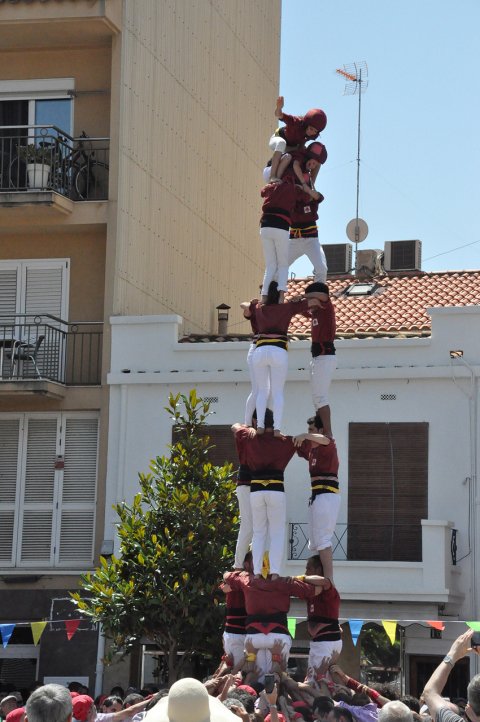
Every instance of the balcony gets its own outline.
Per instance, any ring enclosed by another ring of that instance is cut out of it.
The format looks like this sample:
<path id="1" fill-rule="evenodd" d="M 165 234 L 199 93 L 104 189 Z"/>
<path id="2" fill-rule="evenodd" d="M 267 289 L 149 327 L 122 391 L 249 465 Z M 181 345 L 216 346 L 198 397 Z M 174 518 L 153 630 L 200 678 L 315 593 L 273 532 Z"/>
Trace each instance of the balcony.
<path id="1" fill-rule="evenodd" d="M 22 222 L 28 222 L 29 215 L 36 223 L 54 218 L 64 218 L 72 214 L 82 201 L 106 201 L 108 197 L 109 165 L 109 138 L 88 137 L 85 133 L 75 139 L 55 125 L 0 126 L 0 205 L 2 209 L 2 221 L 8 221 L 8 215 L 18 219 L 18 208 L 22 209 Z"/>
<path id="2" fill-rule="evenodd" d="M 456 586 L 456 578 L 460 572 L 456 565 L 456 531 L 450 521 L 422 520 L 420 530 L 421 550 L 414 560 L 402 551 L 407 546 L 401 541 L 417 531 L 410 525 L 385 525 L 379 524 L 349 525 L 345 523 L 337 524 L 332 543 L 336 583 L 341 592 L 342 599 L 358 601 L 423 602 L 456 605 L 460 599 Z M 308 549 L 308 523 L 296 522 L 289 525 L 289 551 L 286 566 L 289 574 L 304 573 L 304 560 L 313 554 Z M 359 553 L 356 541 L 369 534 L 379 540 L 375 553 Z M 390 543 L 393 538 L 399 540 L 395 545 Z"/>
<path id="3" fill-rule="evenodd" d="M 65 397 L 65 386 L 99 386 L 101 381 L 103 322 L 70 323 L 49 314 L 35 316 L 20 314 L 13 317 L 0 316 L 0 396 L 42 394 L 54 398 Z"/>
<path id="4" fill-rule="evenodd" d="M 11 50 L 30 48 L 61 48 L 110 45 L 112 36 L 119 32 L 121 25 L 121 4 L 114 0 L 105 0 L 101 2 L 93 2 L 89 0 L 75 0 L 75 2 L 61 2 L 50 0 L 23 0 L 11 2 L 0 0 L 2 19 L 0 30 L 0 41 L 2 49 Z"/>

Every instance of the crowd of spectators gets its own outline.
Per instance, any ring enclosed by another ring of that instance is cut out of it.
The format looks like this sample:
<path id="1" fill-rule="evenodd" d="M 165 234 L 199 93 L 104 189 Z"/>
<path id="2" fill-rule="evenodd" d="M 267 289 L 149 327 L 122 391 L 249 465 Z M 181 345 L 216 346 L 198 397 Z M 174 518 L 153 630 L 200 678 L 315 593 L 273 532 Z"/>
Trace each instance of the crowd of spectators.
<path id="1" fill-rule="evenodd" d="M 0 701 L 1 717 L 8 722 L 114 722 L 127 719 L 136 722 L 239 722 L 238 717 L 244 722 L 391 722 L 480 722 L 480 675 L 473 676 L 465 692 L 465 699 L 449 700 L 441 695 L 454 665 L 471 651 L 472 632 L 468 631 L 457 638 L 428 681 L 419 699 L 396 694 L 390 685 L 367 686 L 348 676 L 333 659 L 321 682 L 297 682 L 280 668 L 275 671 L 275 682 L 271 691 L 259 682 L 255 671 L 234 673 L 222 664 L 212 676 L 202 682 L 189 677 L 179 680 L 168 689 L 160 690 L 152 685 L 142 690 L 113 688 L 108 696 L 103 695 L 94 700 L 88 694 L 88 690 L 78 683 L 71 683 L 68 688 L 53 684 L 38 686 L 24 702 L 20 694 L 13 691 Z"/>

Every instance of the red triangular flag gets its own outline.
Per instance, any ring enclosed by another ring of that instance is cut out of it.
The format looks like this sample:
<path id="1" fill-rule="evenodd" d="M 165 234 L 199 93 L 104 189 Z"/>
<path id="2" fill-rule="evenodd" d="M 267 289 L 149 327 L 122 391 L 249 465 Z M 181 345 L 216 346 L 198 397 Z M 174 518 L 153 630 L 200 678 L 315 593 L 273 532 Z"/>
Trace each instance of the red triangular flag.
<path id="1" fill-rule="evenodd" d="M 440 631 L 444 631 L 445 627 L 444 623 L 440 621 L 436 621 L 426 620 L 429 625 L 433 628 Z"/>
<path id="2" fill-rule="evenodd" d="M 67 639 L 70 641 L 74 635 L 78 628 L 81 620 L 77 619 L 72 619 L 74 620 L 66 620 L 64 621 L 67 634 Z"/>

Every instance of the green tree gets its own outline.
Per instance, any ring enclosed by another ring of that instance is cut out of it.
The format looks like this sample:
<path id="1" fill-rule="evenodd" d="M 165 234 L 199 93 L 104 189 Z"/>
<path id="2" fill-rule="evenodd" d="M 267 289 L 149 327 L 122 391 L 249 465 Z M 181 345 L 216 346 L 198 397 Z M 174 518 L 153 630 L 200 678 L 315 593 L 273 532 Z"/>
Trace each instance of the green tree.
<path id="1" fill-rule="evenodd" d="M 211 447 L 204 420 L 210 415 L 208 403 L 197 397 L 194 389 L 188 395 L 170 395 L 166 410 L 173 419 L 177 441 L 170 448 L 169 456 L 157 457 L 150 465 L 150 474 L 139 473 L 140 490 L 130 505 L 124 502 L 115 506 L 119 519 L 117 529 L 120 540 L 120 557 L 100 558 L 100 565 L 94 572 L 83 575 L 80 586 L 86 594 L 75 593 L 71 596 L 81 612 L 102 624 L 104 633 L 113 643 L 113 651 L 128 652 L 143 635 L 155 642 L 168 659 L 169 681 L 173 682 L 181 675 L 184 664 L 197 652 L 207 657 L 218 652 L 224 610 L 216 604 L 215 597 L 221 573 L 232 564 L 238 519 L 231 465 L 213 466 L 207 458 Z"/>

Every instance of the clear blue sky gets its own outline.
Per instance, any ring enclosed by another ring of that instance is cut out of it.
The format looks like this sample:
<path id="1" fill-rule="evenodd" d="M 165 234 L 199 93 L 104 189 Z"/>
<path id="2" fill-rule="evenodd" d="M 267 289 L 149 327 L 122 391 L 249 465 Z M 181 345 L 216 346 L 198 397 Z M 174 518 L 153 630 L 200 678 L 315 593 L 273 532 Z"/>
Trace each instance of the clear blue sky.
<path id="1" fill-rule="evenodd" d="M 422 267 L 425 271 L 480 269 L 480 0 L 337 0 L 311 0 L 308 4 L 297 0 L 282 0 L 282 26 L 280 94 L 285 96 L 285 112 L 302 115 L 311 107 L 324 108 L 329 121 L 321 137 L 328 150 L 328 159 L 319 174 L 316 185 L 326 198 L 319 210 L 319 235 L 322 243 L 346 243 L 345 225 L 355 217 L 358 97 L 343 95 L 345 83 L 334 71 L 357 60 L 368 63 L 368 88 L 362 95 L 360 191 L 359 216 L 368 223 L 369 235 L 359 248 L 383 248 L 386 240 L 420 239 L 422 243 Z M 312 272 L 309 260 L 299 260 L 291 269 L 300 277 Z M 473 244 L 458 250 L 453 248 Z"/>

